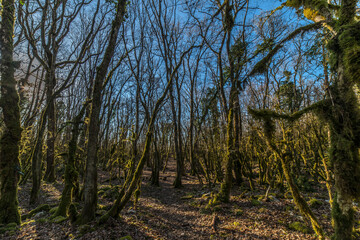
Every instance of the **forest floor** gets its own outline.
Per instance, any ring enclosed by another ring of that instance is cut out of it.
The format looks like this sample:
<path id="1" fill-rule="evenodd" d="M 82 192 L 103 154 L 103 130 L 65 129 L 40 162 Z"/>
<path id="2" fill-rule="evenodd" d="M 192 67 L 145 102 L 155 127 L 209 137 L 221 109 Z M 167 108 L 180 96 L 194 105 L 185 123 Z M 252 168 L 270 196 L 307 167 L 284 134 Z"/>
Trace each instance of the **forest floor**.
<path id="1" fill-rule="evenodd" d="M 136 208 L 130 203 L 123 211 L 119 220 L 111 219 L 103 226 L 97 226 L 95 222 L 81 227 L 72 225 L 68 219 L 57 224 L 49 220 L 51 210 L 38 213 L 31 218 L 23 221 L 22 225 L 15 231 L 9 231 L 0 235 L 0 239 L 85 239 L 104 239 L 108 240 L 131 236 L 131 239 L 189 239 L 193 240 L 204 239 L 316 239 L 309 222 L 304 219 L 296 209 L 290 197 L 285 198 L 288 194 L 282 194 L 271 191 L 270 201 L 262 201 L 260 197 L 265 195 L 265 189 L 256 186 L 257 191 L 250 191 L 243 187 L 235 187 L 232 193 L 231 202 L 210 208 L 206 208 L 211 196 L 211 191 L 207 186 L 199 184 L 198 178 L 187 175 L 183 177 L 183 188 L 177 189 L 172 187 L 175 175 L 175 163 L 170 161 L 165 173 L 161 173 L 160 187 L 151 186 L 149 180 L 151 172 L 145 168 L 140 198 Z M 329 236 L 331 234 L 330 209 L 325 189 L 319 189 L 314 192 L 304 194 L 307 200 L 311 200 L 313 210 Z M 102 215 L 111 205 L 116 196 L 115 188 L 110 186 L 108 174 L 100 173 L 99 178 L 99 202 L 97 216 Z M 62 182 L 51 184 L 43 183 L 41 191 L 40 204 L 49 204 L 52 208 L 58 204 L 62 189 Z M 19 203 L 22 215 L 28 213 L 32 208 L 28 203 L 31 186 L 30 182 L 19 189 Z M 112 186 L 117 185 L 113 181 Z"/>

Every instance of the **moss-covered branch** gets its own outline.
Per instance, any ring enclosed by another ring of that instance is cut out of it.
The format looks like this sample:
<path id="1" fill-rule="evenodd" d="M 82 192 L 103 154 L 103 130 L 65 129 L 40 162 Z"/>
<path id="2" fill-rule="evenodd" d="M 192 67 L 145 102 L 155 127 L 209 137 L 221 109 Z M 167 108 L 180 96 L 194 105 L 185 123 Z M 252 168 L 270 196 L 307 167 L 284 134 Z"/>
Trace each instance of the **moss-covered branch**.
<path id="1" fill-rule="evenodd" d="M 268 54 L 255 65 L 249 74 L 249 76 L 253 76 L 255 75 L 264 73 L 267 69 L 268 64 L 275 54 L 282 48 L 285 43 L 291 40 L 296 37 L 296 36 L 305 32 L 317 29 L 321 27 L 324 22 L 325 21 L 322 21 L 315 23 L 304 26 L 299 28 L 295 30 L 277 44 Z"/>
<path id="2" fill-rule="evenodd" d="M 288 120 L 286 121 L 292 122 L 297 120 L 305 114 L 311 112 L 316 112 L 314 113 L 320 112 L 329 106 L 330 102 L 329 100 L 322 100 L 300 110 L 291 114 L 278 113 L 274 111 L 268 109 L 264 109 L 256 110 L 249 107 L 248 108 L 248 112 L 256 119 L 260 120 L 279 119 Z"/>

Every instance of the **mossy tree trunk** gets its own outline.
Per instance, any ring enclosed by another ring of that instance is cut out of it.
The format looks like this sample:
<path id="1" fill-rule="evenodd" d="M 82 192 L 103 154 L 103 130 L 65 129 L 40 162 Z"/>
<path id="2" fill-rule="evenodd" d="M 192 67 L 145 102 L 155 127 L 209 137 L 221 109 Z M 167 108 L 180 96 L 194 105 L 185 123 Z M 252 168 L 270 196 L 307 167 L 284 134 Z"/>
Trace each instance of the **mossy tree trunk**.
<path id="1" fill-rule="evenodd" d="M 16 81 L 14 77 L 15 67 L 14 69 L 13 54 L 13 41 L 15 14 L 15 5 L 14 0 L 3 0 L 2 4 L 0 34 L 1 66 L 0 70 L 1 78 L 1 97 L 0 104 L 2 111 L 4 122 L 4 127 L 3 134 L 0 141 L 1 146 L 0 155 L 0 224 L 6 224 L 14 222 L 20 224 L 21 219 L 19 214 L 17 194 L 18 188 L 18 171 L 20 170 L 19 159 L 19 142 L 21 138 L 20 116 L 19 101 L 19 97 L 16 88 Z"/>
<path id="2" fill-rule="evenodd" d="M 243 57 L 244 57 L 242 49 L 238 52 L 234 52 L 234 43 L 232 46 L 232 33 L 234 26 L 234 22 L 239 11 L 243 9 L 242 7 L 234 9 L 233 8 L 231 1 L 224 1 L 224 6 L 217 6 L 224 9 L 222 11 L 222 16 L 224 32 L 223 44 L 225 44 L 228 60 L 228 71 L 224 72 L 221 57 L 221 50 L 218 54 L 218 63 L 220 71 L 220 84 L 219 86 L 222 97 L 222 102 L 224 109 L 224 111 L 227 115 L 227 132 L 225 166 L 225 177 L 221 185 L 221 188 L 219 192 L 213 200 L 213 203 L 222 202 L 229 202 L 233 179 L 233 166 L 239 155 L 239 139 L 240 130 L 238 112 L 239 91 L 241 88 L 239 82 L 239 73 L 241 72 Z M 230 83 L 230 96 L 229 94 L 228 105 L 224 96 L 224 85 L 227 79 Z"/>
<path id="3" fill-rule="evenodd" d="M 240 149 L 240 144 L 242 133 L 241 124 L 242 126 L 241 117 L 241 111 L 240 107 L 239 98 L 237 95 L 235 101 L 235 105 L 234 124 L 235 124 L 234 131 L 234 138 L 235 136 L 234 146 L 236 153 L 236 159 L 234 159 L 234 166 L 235 180 L 237 185 L 239 185 L 243 182 L 242 177 L 242 163 L 240 162 L 241 158 Z"/>
<path id="4" fill-rule="evenodd" d="M 72 201 L 74 195 L 73 192 L 78 182 L 78 178 L 79 174 L 77 170 L 76 161 L 75 162 L 77 147 L 77 142 L 81 131 L 80 127 L 81 121 L 85 112 L 86 108 L 88 104 L 86 102 L 81 109 L 78 115 L 74 118 L 73 122 L 72 133 L 71 139 L 68 145 L 69 145 L 66 167 L 65 168 L 65 186 L 62 193 L 59 206 L 57 210 L 54 215 L 57 216 L 61 216 L 66 217 L 68 212 L 69 207 Z"/>
<path id="5" fill-rule="evenodd" d="M 40 122 L 38 127 L 38 131 L 34 148 L 30 156 L 32 167 L 31 165 L 32 175 L 32 186 L 29 203 L 31 204 L 35 204 L 38 200 L 38 196 L 39 194 L 42 175 L 41 162 L 42 164 L 42 155 L 43 137 L 45 132 L 47 116 L 46 111 L 47 113 L 47 105 L 43 110 L 43 111 L 40 117 Z"/>
<path id="6" fill-rule="evenodd" d="M 234 143 L 237 141 L 235 136 L 235 113 L 236 115 L 235 108 L 235 98 L 237 97 L 237 93 L 236 86 L 233 84 L 230 91 L 230 95 L 228 112 L 227 125 L 227 151 L 225 161 L 225 177 L 221 185 L 220 192 L 216 195 L 214 199 L 214 203 L 221 202 L 229 202 L 233 179 L 233 162 L 237 159 L 238 155 L 238 149 L 235 148 L 236 144 Z"/>
<path id="7" fill-rule="evenodd" d="M 97 160 L 98 138 L 100 123 L 99 117 L 102 105 L 102 92 L 103 86 L 110 63 L 115 52 L 119 31 L 123 21 L 126 10 L 127 1 L 123 0 L 118 0 L 116 8 L 116 13 L 112 23 L 110 35 L 103 59 L 101 63 L 97 68 L 93 89 L 91 108 L 90 115 L 90 120 L 88 128 L 88 135 L 87 156 L 84 185 L 84 206 L 81 213 L 81 222 L 86 223 L 92 221 L 95 217 L 95 212 L 97 204 Z"/>
<path id="8" fill-rule="evenodd" d="M 332 211 L 332 215 L 334 222 L 335 232 L 334 239 L 338 240 L 353 239 L 354 214 L 353 201 L 359 198 L 360 194 L 360 159 L 359 155 L 360 141 L 360 119 L 359 96 L 356 95 L 355 88 L 360 86 L 360 23 L 355 20 L 356 14 L 356 6 L 358 1 L 354 0 L 343 0 L 341 3 L 340 14 L 336 29 L 337 33 L 329 43 L 328 46 L 331 56 L 331 66 L 336 75 L 335 83 L 330 87 L 332 104 L 330 108 L 322 112 L 330 126 L 330 134 L 331 138 L 330 147 L 330 159 L 334 169 L 335 189 L 335 194 Z"/>
<path id="9" fill-rule="evenodd" d="M 359 156 L 360 138 L 360 111 L 358 102 L 353 89 L 354 85 L 346 74 L 343 64 L 343 60 L 344 56 L 341 52 L 338 56 L 339 61 L 337 70 L 338 78 L 338 82 L 332 91 L 334 103 L 330 124 L 331 134 L 330 159 L 333 165 L 335 184 L 335 194 L 332 211 L 332 216 L 334 221 L 335 233 L 335 239 L 352 239 L 352 233 L 355 219 L 354 216 L 353 201 L 359 197 L 360 193 L 360 160 Z"/>

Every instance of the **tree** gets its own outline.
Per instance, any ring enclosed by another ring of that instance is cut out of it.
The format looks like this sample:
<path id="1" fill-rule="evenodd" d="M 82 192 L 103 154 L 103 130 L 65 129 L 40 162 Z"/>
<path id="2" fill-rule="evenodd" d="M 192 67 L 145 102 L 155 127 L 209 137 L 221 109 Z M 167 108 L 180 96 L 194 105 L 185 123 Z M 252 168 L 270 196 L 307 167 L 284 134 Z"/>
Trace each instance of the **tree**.
<path id="1" fill-rule="evenodd" d="M 307 109 L 309 111 L 314 111 L 323 121 L 329 125 L 330 131 L 330 159 L 334 170 L 335 188 L 335 192 L 334 201 L 332 205 L 332 215 L 334 222 L 335 234 L 333 239 L 353 239 L 352 232 L 354 224 L 354 216 L 353 201 L 360 196 L 360 159 L 359 155 L 360 141 L 360 117 L 359 98 L 356 92 L 359 87 L 360 81 L 359 58 L 360 60 L 360 23 L 356 20 L 357 16 L 357 7 L 358 1 L 354 0 L 344 0 L 339 3 L 335 2 L 321 1 L 306 1 L 290 0 L 281 5 L 298 9 L 302 9 L 304 16 L 315 23 L 298 29 L 291 34 L 285 40 L 287 41 L 300 32 L 322 27 L 329 37 L 327 46 L 330 56 L 329 63 L 334 76 L 329 87 L 329 93 L 326 99 L 315 104 Z M 282 46 L 277 45 L 266 57 L 255 66 L 252 73 L 260 73 L 266 69 L 265 65 Z M 294 117 L 298 117 L 308 111 L 301 110 L 293 114 Z"/>
<path id="2" fill-rule="evenodd" d="M 96 19 L 98 15 L 100 6 L 100 0 L 95 5 L 94 14 L 88 24 L 89 28 L 84 31 L 83 37 L 70 41 L 74 46 L 68 47 L 69 39 L 66 39 L 79 17 L 80 11 L 90 3 L 84 0 L 75 3 L 67 1 L 52 1 L 46 0 L 42 2 L 37 0 L 36 4 L 27 4 L 21 7 L 19 19 L 20 25 L 26 39 L 35 57 L 45 71 L 45 81 L 46 102 L 42 109 L 38 127 L 37 138 L 30 157 L 32 164 L 32 173 L 33 187 L 31 192 L 30 203 L 34 203 L 38 200 L 38 196 L 42 175 L 41 167 L 42 157 L 43 136 L 47 133 L 46 167 L 45 179 L 50 182 L 55 181 L 54 167 L 55 141 L 57 131 L 56 122 L 56 100 L 64 90 L 73 84 L 76 78 L 79 65 L 84 61 L 85 54 L 93 43 L 94 38 L 97 34 L 103 23 L 103 18 L 96 26 Z M 65 77 L 60 79 L 59 74 Z M 34 20 L 34 16 L 38 16 Z"/>
<path id="3" fill-rule="evenodd" d="M 229 202 L 233 180 L 233 169 L 234 163 L 239 157 L 240 124 L 239 113 L 240 108 L 239 101 L 239 93 L 242 88 L 242 86 L 239 74 L 244 65 L 246 56 L 245 53 L 245 30 L 244 28 L 241 35 L 234 41 L 233 36 L 235 29 L 235 21 L 240 11 L 246 10 L 248 2 L 244 1 L 225 1 L 222 3 L 218 1 L 216 2 L 221 13 L 222 19 L 223 36 L 217 53 L 219 73 L 219 86 L 218 84 L 223 109 L 226 117 L 226 145 L 225 168 L 225 177 L 221 185 L 220 191 L 213 200 L 213 203 L 222 202 Z M 226 69 L 222 57 L 222 50 L 225 49 L 227 56 L 227 61 L 228 65 Z M 225 86 L 228 82 L 230 88 L 230 92 L 228 98 L 226 97 L 225 90 Z M 244 19 L 246 19 L 247 12 L 245 11 Z"/>
<path id="4" fill-rule="evenodd" d="M 102 94 L 103 86 L 110 63 L 114 54 L 119 32 L 125 16 L 127 2 L 124 0 L 119 0 L 116 4 L 116 12 L 111 27 L 110 35 L 107 42 L 107 46 L 101 63 L 97 68 L 93 89 L 90 116 L 90 122 L 88 128 L 88 134 L 87 156 L 84 189 L 84 207 L 83 207 L 80 219 L 82 223 L 87 223 L 95 218 L 95 212 L 97 204 L 97 156 L 99 127 L 99 117 L 102 104 Z"/>
<path id="5" fill-rule="evenodd" d="M 179 21 L 178 17 L 176 15 L 177 3 L 170 5 L 167 1 L 162 2 L 150 1 L 148 12 L 148 14 L 151 20 L 151 28 L 155 30 L 154 34 L 158 42 L 159 52 L 165 67 L 165 71 L 166 81 L 169 82 L 172 75 L 175 79 L 171 81 L 173 85 L 169 88 L 170 107 L 172 116 L 173 129 L 174 135 L 174 156 L 176 160 L 176 176 L 173 184 L 175 188 L 182 187 L 182 176 L 184 172 L 184 164 L 182 130 L 182 122 L 181 118 L 182 114 L 181 93 L 181 77 L 180 70 L 173 75 L 173 71 L 178 63 L 178 52 L 181 45 L 180 45 L 186 25 Z"/>
<path id="6" fill-rule="evenodd" d="M 188 49 L 181 54 L 179 61 L 170 74 L 169 79 L 163 92 L 157 100 L 153 109 L 146 133 L 145 145 L 143 150 L 142 155 L 138 163 L 135 171 L 132 176 L 128 176 L 116 200 L 110 210 L 98 220 L 100 223 L 104 223 L 111 217 L 117 218 L 122 210 L 129 201 L 134 192 L 137 185 L 142 174 L 143 169 L 147 160 L 149 159 L 150 155 L 150 150 L 153 136 L 155 128 L 155 123 L 157 116 L 166 97 L 169 91 L 172 86 L 176 74 L 179 68 L 182 64 L 185 55 L 189 53 L 195 46 L 193 45 Z"/>
<path id="7" fill-rule="evenodd" d="M 14 76 L 16 63 L 13 59 L 13 53 L 14 49 L 13 40 L 15 16 L 15 0 L 3 0 L 2 3 L 1 15 L 0 36 L 1 66 L 0 65 L 1 81 L 1 94 L 0 105 L 3 111 L 4 125 L 3 134 L 0 141 L 1 146 L 0 153 L 0 223 L 5 224 L 14 222 L 20 224 L 21 219 L 19 214 L 17 194 L 18 190 L 18 180 L 20 168 L 19 161 L 19 142 L 21 138 L 20 114 L 19 101 L 19 97 L 16 88 L 16 81 Z"/>

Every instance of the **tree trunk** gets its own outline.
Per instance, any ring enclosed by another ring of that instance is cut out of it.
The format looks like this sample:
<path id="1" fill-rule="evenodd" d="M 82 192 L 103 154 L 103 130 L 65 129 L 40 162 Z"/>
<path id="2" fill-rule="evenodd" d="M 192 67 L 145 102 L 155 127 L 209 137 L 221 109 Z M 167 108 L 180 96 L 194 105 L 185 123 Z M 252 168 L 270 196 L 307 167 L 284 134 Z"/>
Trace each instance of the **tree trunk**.
<path id="1" fill-rule="evenodd" d="M 73 123 L 72 134 L 71 139 L 69 143 L 69 147 L 68 151 L 67 160 L 65 171 L 65 186 L 62 193 L 59 206 L 57 210 L 54 215 L 57 216 L 61 216 L 66 217 L 70 205 L 72 201 L 73 195 L 73 191 L 78 181 L 78 176 L 79 174 L 76 168 L 75 160 L 77 148 L 77 143 L 80 133 L 80 126 L 84 113 L 86 109 L 87 103 L 85 103 L 78 115 L 74 118 Z"/>
<path id="2" fill-rule="evenodd" d="M 331 50 L 332 58 L 338 61 L 331 66 L 336 69 L 337 77 L 336 81 L 331 88 L 332 102 L 332 108 L 327 113 L 331 131 L 330 158 L 334 168 L 335 190 L 335 195 L 333 205 L 332 214 L 335 230 L 334 239 L 338 240 L 353 239 L 354 214 L 353 201 L 360 197 L 360 158 L 359 154 L 360 142 L 360 119 L 359 98 L 355 93 L 354 88 L 360 86 L 358 65 L 360 40 L 359 35 L 360 23 L 354 20 L 356 13 L 356 6 L 358 1 L 352 0 L 342 0 L 341 4 L 339 22 L 338 35 L 332 41 L 335 45 Z"/>
<path id="3" fill-rule="evenodd" d="M 152 171 L 151 180 L 151 185 L 157 186 L 161 185 L 159 184 L 160 168 L 160 159 L 161 155 L 158 148 L 157 141 L 158 140 L 155 132 L 154 141 L 154 145 L 153 143 L 154 148 L 153 159 Z"/>
<path id="4" fill-rule="evenodd" d="M 345 239 L 353 239 L 352 235 L 354 223 L 354 216 L 353 201 L 360 196 L 359 186 L 360 175 L 359 138 L 360 129 L 359 125 L 360 113 L 356 97 L 349 79 L 345 76 L 343 63 L 340 62 L 337 70 L 338 76 L 338 84 L 332 93 L 335 106 L 333 106 L 333 117 L 330 122 L 331 132 L 330 157 L 333 164 L 335 184 L 335 195 L 333 204 L 332 215 L 334 222 L 335 232 L 334 236 L 336 240 Z"/>
<path id="5" fill-rule="evenodd" d="M 175 102 L 173 94 L 173 86 L 171 86 L 169 92 L 171 104 L 171 108 L 173 120 L 174 138 L 174 146 L 176 162 L 176 173 L 175 180 L 173 184 L 175 188 L 179 188 L 182 187 L 181 179 L 182 177 L 182 156 L 180 147 L 179 136 L 180 132 L 179 131 L 177 114 L 176 113 Z"/>
<path id="6" fill-rule="evenodd" d="M 194 154 L 194 97 L 195 83 L 195 79 L 192 79 L 190 93 L 190 113 L 189 132 L 189 154 L 191 169 L 191 173 L 190 173 L 193 177 L 196 173 L 197 175 L 197 166 Z"/>
<path id="7" fill-rule="evenodd" d="M 239 98 L 237 95 L 235 98 L 234 124 L 235 124 L 234 141 L 234 146 L 236 153 L 236 159 L 234 159 L 234 166 L 235 180 L 237 185 L 240 185 L 242 182 L 242 168 L 240 160 L 241 159 L 240 152 L 241 131 L 241 114 L 240 107 Z"/>
<path id="8" fill-rule="evenodd" d="M 88 128 L 88 134 L 87 157 L 84 186 L 84 206 L 81 215 L 81 222 L 84 223 L 91 221 L 95 218 L 95 212 L 97 204 L 97 157 L 98 137 L 100 126 L 99 118 L 102 102 L 102 93 L 103 85 L 110 63 L 115 51 L 119 30 L 123 20 L 126 10 L 126 5 L 127 1 L 123 0 L 119 0 L 117 4 L 115 17 L 112 23 L 111 31 L 110 35 L 103 59 L 100 65 L 97 69 L 94 83 L 90 117 L 90 122 Z"/>
<path id="9" fill-rule="evenodd" d="M 53 90 L 55 86 L 55 73 L 53 72 L 49 73 L 49 77 L 47 80 L 46 89 L 47 87 L 47 94 L 46 92 L 47 97 L 48 113 L 47 111 L 48 119 L 47 144 L 46 167 L 46 171 L 44 177 L 45 180 L 49 182 L 54 182 L 55 180 L 55 168 L 54 163 L 55 145 L 56 123 L 56 122 L 55 100 L 52 96 L 53 94 Z"/>
<path id="10" fill-rule="evenodd" d="M 230 202 L 230 196 L 232 185 L 233 176 L 232 172 L 233 168 L 233 163 L 236 159 L 237 156 L 235 146 L 235 135 L 234 137 L 235 129 L 235 108 L 234 110 L 235 104 L 235 99 L 237 92 L 235 88 L 234 84 L 233 84 L 230 91 L 230 95 L 228 112 L 227 125 L 227 148 L 225 172 L 225 177 L 221 185 L 220 192 L 214 197 L 213 203 L 224 202 Z"/>
<path id="11" fill-rule="evenodd" d="M 21 219 L 19 214 L 17 194 L 18 188 L 18 172 L 20 171 L 19 156 L 19 142 L 21 138 L 20 116 L 19 101 L 19 97 L 16 88 L 16 82 L 14 77 L 13 46 L 13 41 L 15 13 L 15 5 L 14 0 L 2 0 L 2 6 L 0 32 L 1 64 L 1 104 L 4 121 L 4 127 L 3 134 L 0 141 L 1 146 L 0 155 L 0 224 L 6 224 L 14 222 L 20 224 Z"/>
<path id="12" fill-rule="evenodd" d="M 35 204 L 38 200 L 38 196 L 40 188 L 42 173 L 41 169 L 42 155 L 43 137 L 44 135 L 47 118 L 47 105 L 40 116 L 40 120 L 39 127 L 36 142 L 33 150 L 30 157 L 32 165 L 32 186 L 30 198 L 30 204 Z"/>

